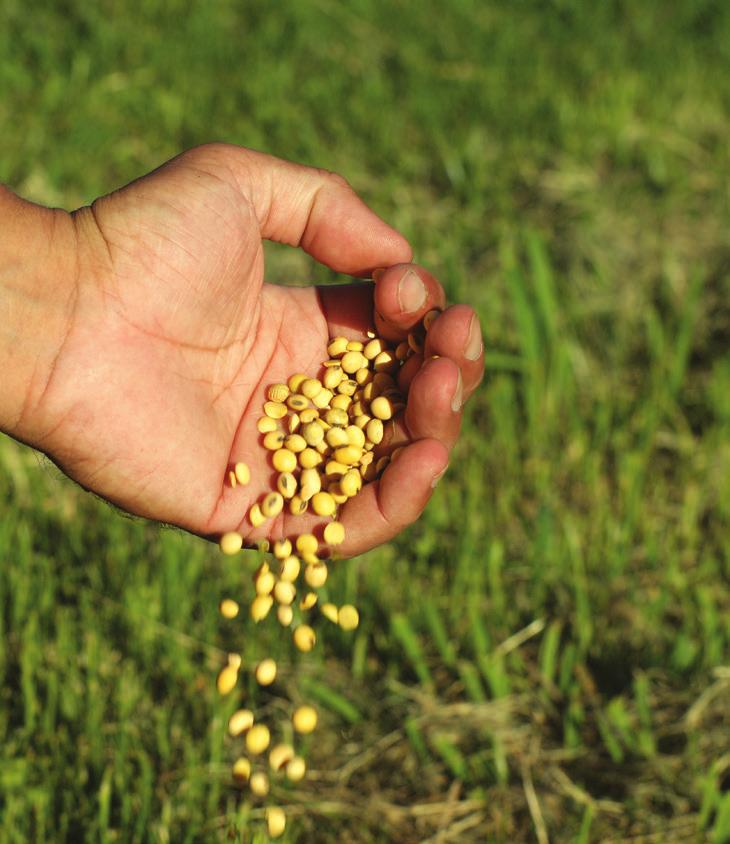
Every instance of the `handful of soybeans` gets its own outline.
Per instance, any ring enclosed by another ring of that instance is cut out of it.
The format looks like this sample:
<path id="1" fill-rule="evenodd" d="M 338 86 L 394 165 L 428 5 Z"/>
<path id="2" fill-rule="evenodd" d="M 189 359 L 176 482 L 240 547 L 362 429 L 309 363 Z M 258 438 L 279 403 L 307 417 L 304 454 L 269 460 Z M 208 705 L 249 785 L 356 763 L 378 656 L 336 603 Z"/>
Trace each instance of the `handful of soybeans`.
<path id="1" fill-rule="evenodd" d="M 356 607 L 325 602 L 318 606 L 318 591 L 327 583 L 329 553 L 322 553 L 343 544 L 346 529 L 338 519 L 338 509 L 381 475 L 398 451 L 376 457 L 377 448 L 384 440 L 384 424 L 405 408 L 405 399 L 397 384 L 398 369 L 412 354 L 422 351 L 424 335 L 439 312 L 434 309 L 425 316 L 422 327 L 393 349 L 370 331 L 365 342 L 339 337 L 331 338 L 320 378 L 297 372 L 285 382 L 270 385 L 257 427 L 277 475 L 274 487 L 250 507 L 247 519 L 254 528 L 287 512 L 295 517 L 310 512 L 323 519 L 319 535 L 308 532 L 276 540 L 271 548 L 276 563 L 262 562 L 254 575 L 254 592 L 248 609 L 254 622 L 261 622 L 274 610 L 279 624 L 290 629 L 294 645 L 301 653 L 313 650 L 318 636 L 308 617 L 316 608 L 321 616 L 349 632 L 360 624 Z M 270 727 L 256 721 L 253 711 L 241 708 L 231 716 L 228 727 L 231 737 L 243 736 L 246 753 L 235 761 L 232 772 L 235 782 L 248 785 L 254 796 L 265 797 L 270 789 L 269 773 L 254 766 L 271 744 Z M 303 779 L 306 763 L 290 744 L 276 743 L 269 752 L 270 773 L 283 773 L 292 783 Z M 230 694 L 236 686 L 242 659 L 233 653 L 218 675 L 217 688 L 222 695 Z M 301 736 L 312 732 L 318 723 L 317 711 L 306 704 L 292 712 L 292 730 Z M 276 681 L 277 665 L 268 657 L 257 664 L 253 673 L 259 685 L 268 686 Z M 269 835 L 274 838 L 284 833 L 286 818 L 281 807 L 268 807 L 266 816 Z M 235 554 L 243 548 L 243 536 L 234 530 L 221 536 L 220 547 L 224 554 Z M 250 483 L 250 471 L 245 463 L 238 463 L 229 471 L 228 480 L 233 487 Z M 227 597 L 220 604 L 220 613 L 229 620 L 237 616 L 240 609 L 237 602 Z"/>

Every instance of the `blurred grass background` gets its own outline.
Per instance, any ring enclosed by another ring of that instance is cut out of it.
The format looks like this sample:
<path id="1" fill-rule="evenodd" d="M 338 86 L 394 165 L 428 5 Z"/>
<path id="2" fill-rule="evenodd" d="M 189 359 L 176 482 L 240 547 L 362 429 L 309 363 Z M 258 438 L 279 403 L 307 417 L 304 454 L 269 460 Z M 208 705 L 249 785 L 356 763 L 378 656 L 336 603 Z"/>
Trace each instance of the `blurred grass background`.
<path id="1" fill-rule="evenodd" d="M 228 768 L 236 748 L 223 729 L 236 702 L 217 700 L 212 679 L 223 652 L 234 645 L 250 656 L 268 649 L 281 661 L 281 681 L 256 704 L 284 716 L 291 700 L 317 700 L 323 725 L 305 750 L 312 773 L 298 788 L 276 787 L 273 797 L 291 815 L 286 842 L 730 842 L 730 6 L 721 0 L 409 2 L 309 0 L 218 2 L 79 0 L 1 0 L 0 22 L 0 178 L 31 199 L 72 209 L 147 171 L 186 147 L 214 139 L 238 143 L 343 173 L 374 208 L 411 238 L 417 259 L 442 279 L 452 299 L 474 303 L 483 321 L 489 372 L 465 419 L 463 439 L 424 519 L 395 542 L 338 568 L 331 591 L 358 604 L 364 621 L 354 638 L 322 630 L 324 646 L 300 661 L 273 630 L 222 622 L 216 608 L 222 594 L 239 595 L 257 558 L 231 562 L 197 539 L 122 516 L 78 490 L 45 461 L 5 439 L 0 444 L 0 842 L 244 842 L 260 840 L 260 807 L 230 786 Z M 268 280 L 328 280 L 332 275 L 292 249 L 268 249 Z"/>

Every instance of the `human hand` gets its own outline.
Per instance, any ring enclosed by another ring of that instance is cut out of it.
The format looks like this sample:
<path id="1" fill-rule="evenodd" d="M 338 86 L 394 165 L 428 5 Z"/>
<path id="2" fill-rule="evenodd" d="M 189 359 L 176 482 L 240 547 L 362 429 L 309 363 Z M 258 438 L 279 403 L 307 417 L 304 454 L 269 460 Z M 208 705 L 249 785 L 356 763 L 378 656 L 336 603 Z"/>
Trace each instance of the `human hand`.
<path id="1" fill-rule="evenodd" d="M 282 515 L 254 530 L 245 517 L 250 505 L 271 487 L 271 471 L 256 428 L 267 386 L 297 372 L 317 374 L 330 336 L 362 337 L 374 324 L 379 335 L 397 341 L 432 308 L 446 306 L 442 287 L 424 270 L 409 264 L 412 252 L 404 239 L 372 213 L 338 177 L 233 146 L 213 144 L 184 153 L 148 175 L 74 213 L 76 267 L 73 305 L 50 376 L 31 401 L 34 434 L 26 439 L 45 452 L 72 478 L 125 510 L 211 536 L 238 528 L 249 541 L 308 531 L 316 517 Z M 339 550 L 349 556 L 384 542 L 418 517 L 448 462 L 448 453 L 458 435 L 462 405 L 482 378 L 483 358 L 478 322 L 471 308 L 456 305 L 440 315 L 429 331 L 424 356 L 413 356 L 400 374 L 408 393 L 407 408 L 388 433 L 389 446 L 408 444 L 396 462 L 340 510 L 348 537 Z M 264 283 L 263 238 L 299 246 L 336 272 L 369 276 L 373 268 L 386 267 L 376 282 L 321 287 L 284 287 Z M 224 483 L 229 466 L 243 460 L 251 469 L 251 484 L 233 489 Z"/>

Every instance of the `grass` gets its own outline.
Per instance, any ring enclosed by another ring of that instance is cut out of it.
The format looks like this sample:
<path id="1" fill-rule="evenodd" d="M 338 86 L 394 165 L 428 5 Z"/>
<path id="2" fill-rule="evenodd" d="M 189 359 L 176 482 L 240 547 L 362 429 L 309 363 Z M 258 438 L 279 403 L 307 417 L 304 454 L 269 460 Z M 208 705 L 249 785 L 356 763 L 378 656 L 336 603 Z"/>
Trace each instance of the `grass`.
<path id="1" fill-rule="evenodd" d="M 128 518 L 84 494 L 26 449 L 0 441 L 0 842 L 260 842 L 261 807 L 231 788 L 227 770 L 235 749 L 223 728 L 234 703 L 217 700 L 212 679 L 226 648 L 273 653 L 283 668 L 272 693 L 247 692 L 272 713 L 287 712 L 288 700 L 316 700 L 323 726 L 305 748 L 313 774 L 297 788 L 274 791 L 292 819 L 284 841 L 730 842 L 730 212 L 727 184 L 730 161 L 730 13 L 725 3 L 705 1 L 588 4 L 580 1 L 388 4 L 376 0 L 210 4 L 101 2 L 35 2 L 32 17 L 18 0 L 4 0 L 0 19 L 0 177 L 34 200 L 75 207 L 159 164 L 182 148 L 217 138 L 343 172 L 374 207 L 410 237 L 419 260 L 443 280 L 451 297 L 477 306 L 486 336 L 488 376 L 470 408 L 452 464 L 424 518 L 395 542 L 338 568 L 330 592 L 359 605 L 363 624 L 353 637 L 327 630 L 317 652 L 302 660 L 271 631 L 223 623 L 215 609 L 222 594 L 235 594 L 258 560 L 249 553 L 244 570 L 195 538 Z M 269 279 L 328 281 L 332 274 L 288 249 L 267 250 Z"/>

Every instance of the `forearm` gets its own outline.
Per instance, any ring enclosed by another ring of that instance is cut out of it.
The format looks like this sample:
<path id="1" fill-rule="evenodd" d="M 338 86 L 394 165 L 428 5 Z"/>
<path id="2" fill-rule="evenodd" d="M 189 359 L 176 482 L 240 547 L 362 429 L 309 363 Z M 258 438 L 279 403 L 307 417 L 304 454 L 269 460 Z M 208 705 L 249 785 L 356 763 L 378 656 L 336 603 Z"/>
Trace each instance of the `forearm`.
<path id="1" fill-rule="evenodd" d="M 75 235 L 71 216 L 64 211 L 47 209 L 21 199 L 0 184 L 0 430 L 29 443 L 42 435 L 43 421 L 38 418 L 38 411 L 52 375 L 54 363 L 69 327 L 73 310 L 75 282 Z"/>

